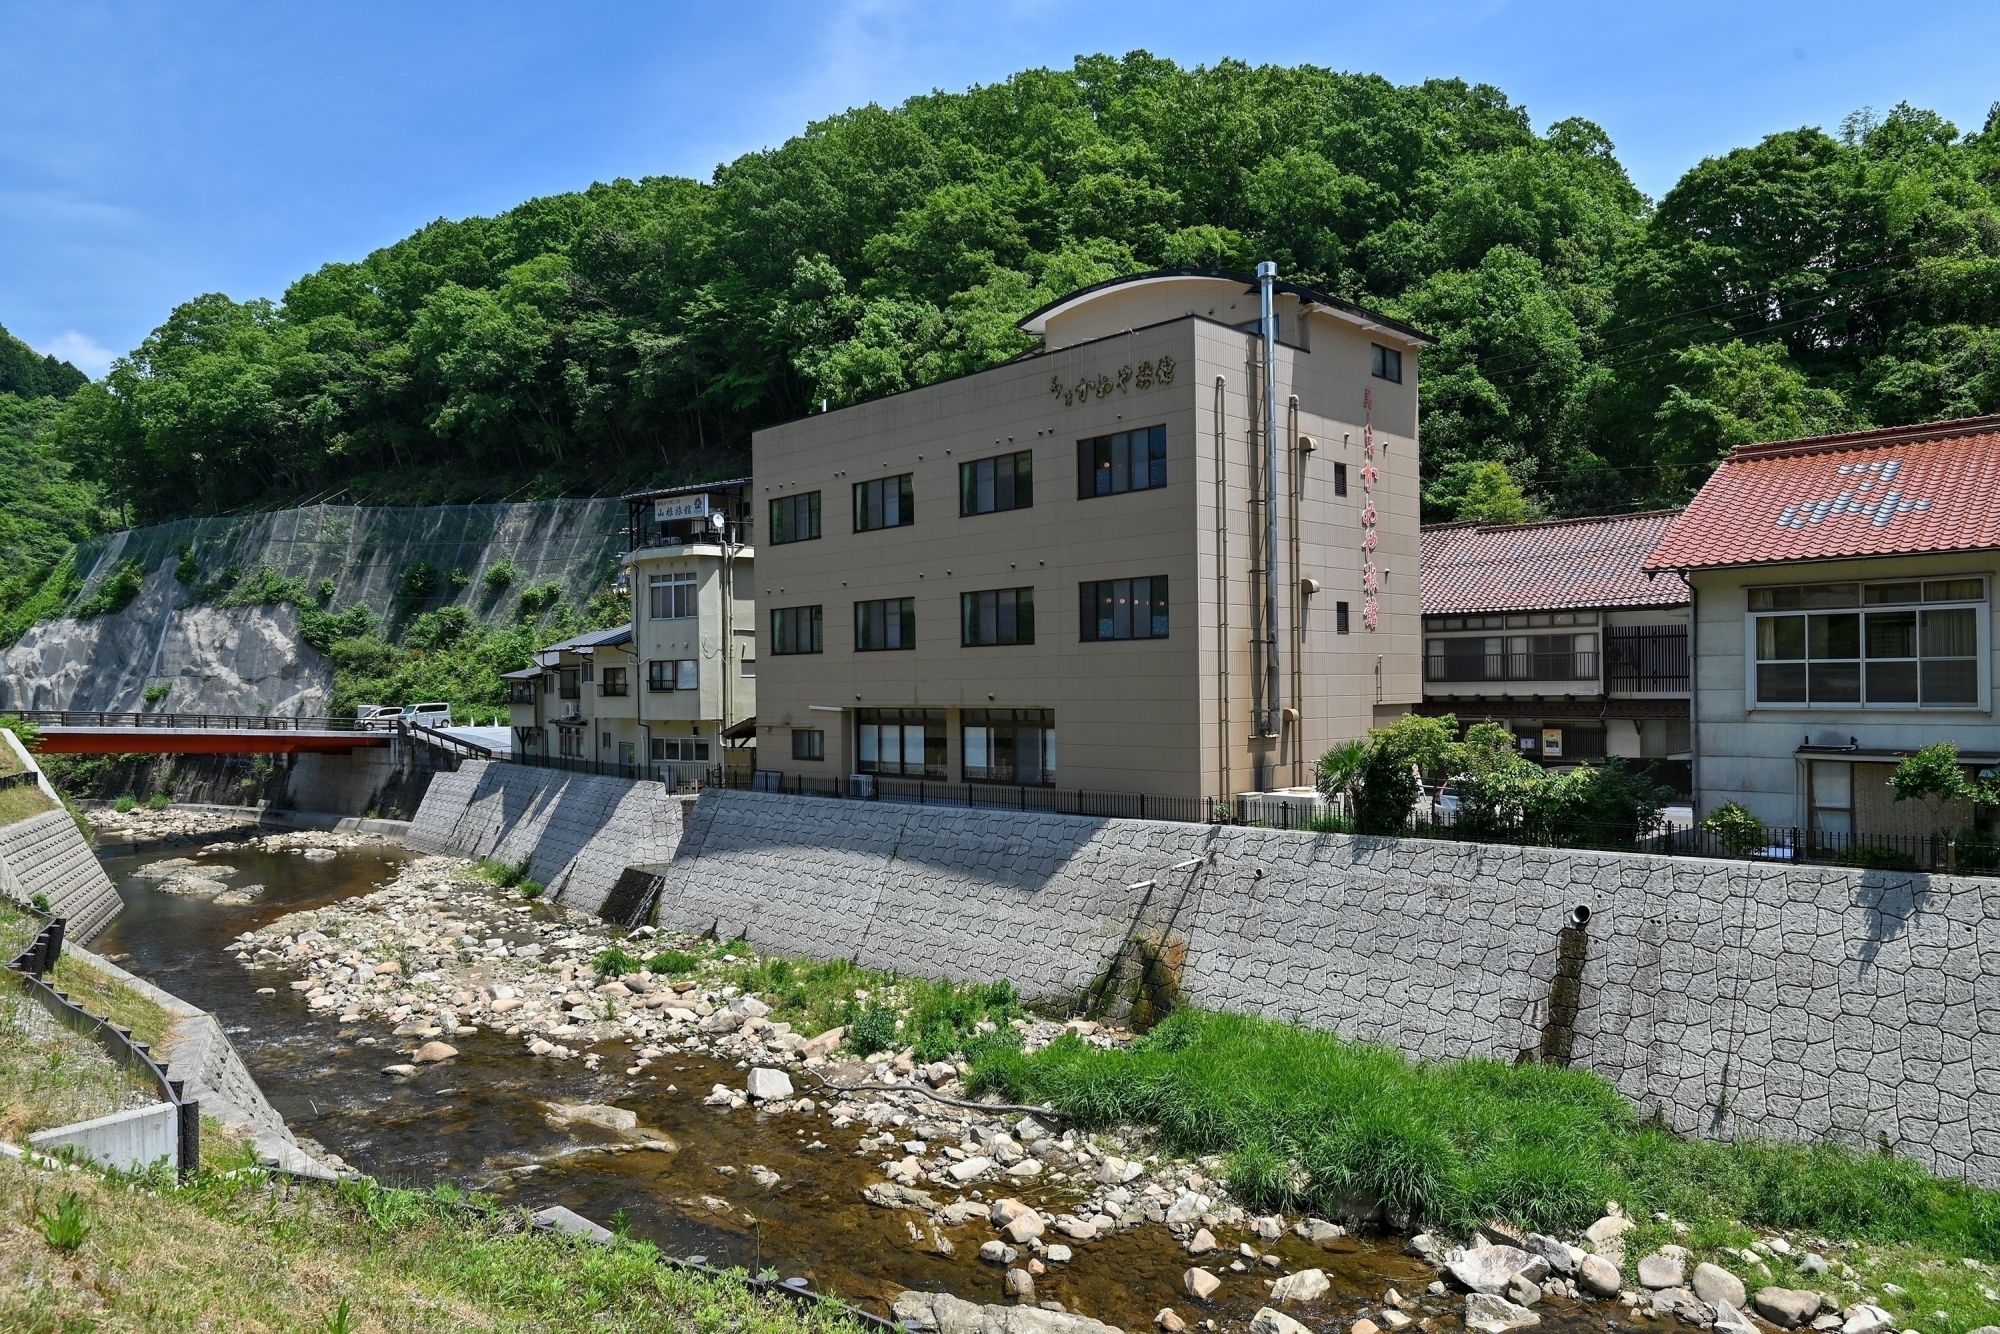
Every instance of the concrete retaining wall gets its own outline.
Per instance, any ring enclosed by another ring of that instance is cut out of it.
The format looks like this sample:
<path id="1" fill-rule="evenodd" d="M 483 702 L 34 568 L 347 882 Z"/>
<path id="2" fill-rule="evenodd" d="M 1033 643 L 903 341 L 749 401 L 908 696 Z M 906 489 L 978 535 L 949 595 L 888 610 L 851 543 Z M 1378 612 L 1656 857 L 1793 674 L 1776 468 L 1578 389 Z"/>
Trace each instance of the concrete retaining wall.
<path id="1" fill-rule="evenodd" d="M 122 901 L 57 794 L 13 733 L 0 730 L 0 744 L 10 748 L 17 761 L 36 774 L 38 785 L 56 809 L 0 828 L 0 895 L 22 904 L 30 903 L 37 893 L 45 895 L 53 915 L 68 918 L 67 938 L 80 942 L 90 940 L 122 907 Z"/>
<path id="2" fill-rule="evenodd" d="M 1883 1142 L 1940 1172 L 2000 1186 L 2000 955 L 1980 943 L 2000 919 L 2000 882 L 1850 870 L 998 813 L 712 791 L 702 796 L 666 878 L 661 924 L 747 936 L 762 949 L 820 957 L 845 956 L 922 975 L 1012 979 L 1031 997 L 1066 1000 L 1085 990 L 1127 939 L 1144 940 L 1177 969 L 1184 998 L 1198 1005 L 1300 1021 L 1431 1057 L 1567 1054 L 1685 1133 Z M 1591 910 L 1586 926 L 1564 933 L 1577 906 Z"/>
<path id="3" fill-rule="evenodd" d="M 668 795 L 660 784 L 543 770 L 497 761 L 468 761 L 455 773 L 438 773 L 432 780 L 405 841 L 422 850 L 529 863 L 529 876 L 545 885 L 551 898 L 596 913 L 627 866 L 663 863 L 671 859 L 680 839 L 682 802 Z"/>
<path id="4" fill-rule="evenodd" d="M 67 944 L 64 951 L 144 996 L 173 1017 L 172 1029 L 152 1053 L 172 1078 L 183 1080 L 186 1095 L 199 1100 L 202 1116 L 219 1121 L 233 1133 L 252 1140 L 261 1161 L 298 1174 L 330 1179 L 336 1175 L 300 1147 L 281 1115 L 271 1106 L 215 1016 L 98 956 Z"/>
<path id="5" fill-rule="evenodd" d="M 83 1157 L 108 1168 L 124 1171 L 140 1171 L 162 1161 L 172 1166 L 179 1151 L 179 1111 L 173 1104 L 161 1102 L 29 1135 L 28 1147 L 52 1155 L 66 1146 L 72 1147 Z"/>

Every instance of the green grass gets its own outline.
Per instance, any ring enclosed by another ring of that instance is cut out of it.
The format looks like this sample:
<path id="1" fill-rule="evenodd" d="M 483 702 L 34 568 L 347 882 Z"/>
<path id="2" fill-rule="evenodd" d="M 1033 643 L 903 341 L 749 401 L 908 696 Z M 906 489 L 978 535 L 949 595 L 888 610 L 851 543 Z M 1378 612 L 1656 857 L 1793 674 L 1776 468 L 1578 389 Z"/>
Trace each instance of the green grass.
<path id="1" fill-rule="evenodd" d="M 1018 1038 L 1008 1022 L 1024 1013 L 1010 982 L 983 984 L 915 979 L 862 967 L 848 960 L 806 961 L 771 957 L 724 966 L 723 980 L 760 996 L 773 1007 L 772 1019 L 792 1023 L 797 1030 L 811 1035 L 839 1025 L 848 1029 L 847 1046 L 858 1055 L 908 1047 L 920 1061 L 936 1061 L 996 1044 L 1018 1046 Z M 731 942 L 728 950 L 747 951 L 740 942 Z M 989 1023 L 994 1032 L 979 1031 Z"/>
<path id="2" fill-rule="evenodd" d="M 1256 1207 L 1328 1210 L 1353 1197 L 1384 1199 L 1419 1222 L 1463 1230 L 1495 1217 L 1545 1231 L 1575 1233 L 1615 1198 L 1641 1219 L 1660 1209 L 1697 1228 L 1744 1224 L 1886 1243 L 1915 1243 L 1955 1256 L 2000 1259 L 2000 1194 L 1933 1177 L 1904 1160 L 1831 1146 L 1687 1140 L 1641 1124 L 1634 1108 L 1608 1081 L 1587 1072 L 1482 1060 L 1413 1064 L 1393 1049 L 1254 1018 L 1181 1009 L 1131 1047 L 1101 1051 L 1068 1036 L 1031 1055 L 995 1047 L 975 1061 L 973 1086 L 1019 1099 L 1045 1100 L 1091 1127 L 1127 1122 L 1154 1125 L 1177 1153 L 1228 1155 L 1231 1188 Z"/>
<path id="3" fill-rule="evenodd" d="M 61 1027 L 30 996 L 10 985 L 0 992 L 0 1090 L 0 1138 L 19 1145 L 30 1134 L 144 1104 L 158 1096 L 155 1086 L 126 1072 L 89 1036 Z"/>
<path id="4" fill-rule="evenodd" d="M 52 975 L 53 984 L 91 1012 L 131 1031 L 137 1040 L 156 1048 L 171 1029 L 173 1020 L 166 1011 L 122 982 L 65 951 Z"/>
<path id="5" fill-rule="evenodd" d="M 334 1328 L 410 1331 L 519 1330 L 626 1332 L 671 1329 L 713 1334 L 843 1334 L 856 1326 L 829 1306 L 804 1307 L 754 1292 L 737 1276 L 709 1277 L 662 1267 L 654 1247 L 625 1239 L 602 1247 L 530 1232 L 523 1211 L 501 1208 L 445 1187 L 421 1193 L 358 1182 L 330 1190 L 279 1185 L 255 1173 L 204 1173 L 185 1186 L 151 1173 L 140 1190 L 95 1172 L 50 1174 L 0 1163 L 0 1328 L 27 1330 L 113 1329 L 298 1331 Z M 72 1228 L 57 1240 L 77 1239 L 73 1255 L 58 1256 L 37 1218 L 55 1216 L 72 1194 Z"/>
<path id="6" fill-rule="evenodd" d="M 23 785 L 0 791 L 0 826 L 9 825 L 55 809 L 56 805 L 35 785 Z"/>

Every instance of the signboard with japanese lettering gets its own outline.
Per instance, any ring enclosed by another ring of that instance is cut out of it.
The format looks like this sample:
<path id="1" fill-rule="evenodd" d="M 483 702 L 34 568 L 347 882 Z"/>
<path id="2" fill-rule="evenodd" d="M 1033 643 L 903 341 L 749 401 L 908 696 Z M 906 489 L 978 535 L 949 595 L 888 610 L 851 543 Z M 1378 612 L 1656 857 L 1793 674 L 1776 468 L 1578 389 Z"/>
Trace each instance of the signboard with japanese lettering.
<path id="1" fill-rule="evenodd" d="M 1561 758 L 1563 754 L 1563 730 L 1558 727 L 1544 727 L 1541 731 L 1542 753 L 1546 758 Z"/>
<path id="2" fill-rule="evenodd" d="M 704 493 L 654 499 L 654 521 L 662 523 L 683 520 L 697 520 L 706 518 L 710 512 L 709 494 Z"/>

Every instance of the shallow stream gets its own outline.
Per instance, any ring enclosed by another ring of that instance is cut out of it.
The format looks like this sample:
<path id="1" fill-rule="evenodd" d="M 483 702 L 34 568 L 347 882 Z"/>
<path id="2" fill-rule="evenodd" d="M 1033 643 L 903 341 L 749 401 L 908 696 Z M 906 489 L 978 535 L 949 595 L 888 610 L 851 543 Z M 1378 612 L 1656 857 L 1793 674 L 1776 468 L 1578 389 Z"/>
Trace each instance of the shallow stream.
<path id="1" fill-rule="evenodd" d="M 288 913 L 367 893 L 391 878 L 409 853 L 383 847 L 345 850 L 330 861 L 232 848 L 211 858 L 176 848 L 104 860 L 127 906 L 92 946 L 218 1017 L 269 1098 L 294 1128 L 379 1180 L 419 1186 L 446 1180 L 536 1207 L 557 1202 L 605 1224 L 622 1211 L 631 1231 L 673 1254 L 795 1275 L 879 1313 L 905 1287 L 944 1290 L 977 1302 L 1004 1302 L 1003 1268 L 977 1259 L 978 1245 L 996 1234 L 980 1222 L 942 1234 L 923 1214 L 877 1208 L 860 1197 L 882 1155 L 855 1152 L 871 1128 L 860 1122 L 837 1130 L 823 1113 L 763 1116 L 702 1105 L 713 1083 L 742 1087 L 743 1070 L 719 1060 L 671 1052 L 648 1071 L 658 1082 L 626 1077 L 622 1050 L 606 1053 L 604 1070 L 531 1058 L 518 1039 L 490 1032 L 454 1038 L 461 1055 L 404 1081 L 381 1072 L 404 1057 L 403 1043 L 372 1022 L 349 1025 L 307 1008 L 283 969 L 247 970 L 223 950 L 236 936 Z M 1084 1244 L 1036 1281 L 1038 1297 L 1132 1331 L 1148 1330 L 1161 1307 L 1241 1328 L 1265 1301 L 1264 1267 L 1233 1275 L 1224 1270 L 1245 1234 L 1219 1233 L 1225 1251 L 1192 1262 L 1165 1227 L 1145 1224 Z M 1324 1300 L 1293 1312 L 1315 1327 L 1377 1308 L 1387 1287 L 1417 1298 L 1434 1276 L 1394 1240 L 1343 1240 L 1325 1251 L 1290 1235 L 1256 1245 L 1283 1258 L 1285 1271 L 1322 1267 L 1335 1286 Z M 234 866 L 230 884 L 268 886 L 251 905 L 231 907 L 162 892 L 131 873 L 151 861 L 177 854 Z M 549 1101 L 616 1104 L 679 1144 L 679 1152 L 640 1149 L 586 1126 L 551 1127 L 543 1111 Z M 1609 1310 L 1549 1302 L 1541 1308 L 1544 1327 L 1564 1333 L 1607 1325 Z M 1206 1263 L 1224 1279 L 1221 1292 L 1206 1306 L 1187 1299 L 1180 1280 L 1190 1263 Z M 752 1164 L 777 1173 L 775 1184 L 759 1185 Z M 1435 1309 L 1456 1314 L 1458 1299 L 1439 1299 Z"/>

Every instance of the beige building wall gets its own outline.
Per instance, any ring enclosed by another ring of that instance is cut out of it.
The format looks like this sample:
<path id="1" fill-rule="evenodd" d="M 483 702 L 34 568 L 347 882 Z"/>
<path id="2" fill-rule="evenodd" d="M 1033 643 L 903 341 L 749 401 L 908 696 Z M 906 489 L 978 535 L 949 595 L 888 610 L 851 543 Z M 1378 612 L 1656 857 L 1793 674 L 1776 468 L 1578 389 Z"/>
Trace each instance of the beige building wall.
<path id="1" fill-rule="evenodd" d="M 632 553 L 625 564 L 632 591 L 634 724 L 642 738 L 699 738 L 710 742 L 710 759 L 719 759 L 721 731 L 756 712 L 755 552 L 750 548 L 704 544 L 646 549 Z M 654 619 L 650 615 L 650 580 L 655 575 L 694 574 L 699 608 L 696 616 Z M 651 662 L 697 661 L 697 689 L 654 690 L 651 684 Z M 640 756 L 649 755 L 649 747 L 641 745 Z"/>
<path id="2" fill-rule="evenodd" d="M 2000 553 L 1888 558 L 1693 572 L 1696 778 L 1698 816 L 1729 801 L 1739 802 L 1769 825 L 1804 828 L 1808 824 L 1807 763 L 1841 763 L 1837 756 L 1820 755 L 1804 761 L 1796 754 L 1802 742 L 1842 747 L 1852 741 L 1860 751 L 1908 751 L 1949 739 L 1969 754 L 2000 754 L 2000 725 L 1993 713 L 1995 657 L 1991 602 L 1996 577 L 2000 577 Z M 1964 709 L 1749 707 L 1746 649 L 1749 631 L 1747 591 L 1752 586 L 1971 576 L 1985 578 L 1988 602 L 1980 618 L 1982 683 L 1981 704 Z M 1865 764 L 1853 764 L 1857 834 L 1910 833 L 1911 803 L 1891 814 Z M 1886 828 L 1870 828 L 1869 820 L 1885 821 Z"/>
<path id="3" fill-rule="evenodd" d="M 946 779 L 962 780 L 961 710 L 1050 709 L 1056 718 L 1056 787 L 1193 797 L 1309 781 L 1314 756 L 1418 700 L 1416 353 L 1408 338 L 1376 334 L 1403 353 L 1403 384 L 1370 378 L 1370 335 L 1330 315 L 1303 316 L 1309 350 L 1279 347 L 1281 433 L 1279 638 L 1282 701 L 1299 712 L 1281 746 L 1254 736 L 1253 670 L 1263 594 L 1254 574 L 1262 559 L 1261 369 L 1256 335 L 1183 312 L 1187 291 L 1150 283 L 1093 313 L 1118 330 L 981 373 L 762 431 L 755 437 L 753 501 L 761 525 L 773 499 L 821 492 L 821 538 L 762 547 L 756 569 L 760 768 L 826 781 L 852 773 L 855 708 L 946 709 Z M 1080 582 L 1163 575 L 1170 581 L 1170 631 L 1166 639 L 1084 643 L 1078 631 Z M 1168 485 L 1155 489 L 1078 499 L 1077 441 L 1155 424 L 1167 428 Z M 1037 642 L 1021 646 L 962 647 L 961 593 L 1032 586 Z M 1022 450 L 1033 453 L 1033 507 L 960 517 L 959 464 Z M 1363 625 L 1363 393 L 1373 392 L 1377 458 L 1379 629 Z M 915 599 L 916 649 L 855 652 L 854 603 L 901 596 Z M 905 473 L 912 474 L 916 520 L 910 527 L 853 533 L 854 484 Z M 770 651 L 771 612 L 810 604 L 823 607 L 823 653 L 779 656 Z M 793 759 L 793 729 L 825 733 L 824 761 Z M 1051 324 L 1051 340 L 1087 329 L 1073 317 Z M 1333 495 L 1333 464 L 1346 465 L 1348 495 Z M 1348 603 L 1348 633 L 1336 631 L 1337 603 Z"/>

